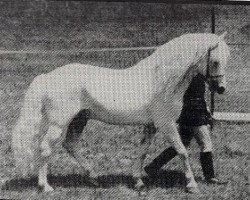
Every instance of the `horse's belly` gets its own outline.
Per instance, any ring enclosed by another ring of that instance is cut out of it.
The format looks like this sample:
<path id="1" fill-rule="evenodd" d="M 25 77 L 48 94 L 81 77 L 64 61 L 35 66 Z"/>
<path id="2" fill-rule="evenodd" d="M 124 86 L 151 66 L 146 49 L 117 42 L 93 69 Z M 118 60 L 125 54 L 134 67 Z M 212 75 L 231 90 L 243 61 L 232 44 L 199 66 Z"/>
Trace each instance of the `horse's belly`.
<path id="1" fill-rule="evenodd" d="M 122 124 L 133 125 L 144 124 L 148 124 L 152 122 L 149 112 L 146 110 L 127 111 L 118 111 L 120 112 L 110 110 L 102 109 L 94 109 L 92 112 L 92 119 L 95 119 L 106 123 L 113 124 Z"/>
<path id="2" fill-rule="evenodd" d="M 88 94 L 88 98 L 92 99 L 92 102 L 94 102 L 104 109 L 108 111 L 109 112 L 113 112 L 118 113 L 116 112 L 125 113 L 130 113 L 137 112 L 143 110 L 149 106 L 152 100 L 152 98 L 150 95 L 146 95 L 139 92 L 134 94 L 130 94 L 125 91 L 118 91 L 114 96 L 113 91 L 111 92 L 104 91 L 97 94 L 98 93 L 93 93 L 89 95 Z"/>

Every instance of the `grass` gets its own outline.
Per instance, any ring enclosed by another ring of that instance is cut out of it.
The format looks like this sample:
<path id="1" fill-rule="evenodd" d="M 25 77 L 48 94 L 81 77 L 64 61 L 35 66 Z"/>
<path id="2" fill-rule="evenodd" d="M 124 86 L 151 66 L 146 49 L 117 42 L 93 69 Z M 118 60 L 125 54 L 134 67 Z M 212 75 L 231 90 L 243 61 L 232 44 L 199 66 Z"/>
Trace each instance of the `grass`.
<path id="1" fill-rule="evenodd" d="M 247 199 L 249 195 L 248 164 L 248 156 L 247 147 L 249 124 L 217 122 L 212 134 L 215 154 L 215 167 L 218 174 L 229 180 L 229 184 L 225 186 L 214 186 L 205 184 L 201 179 L 202 176 L 198 158 L 199 152 L 197 144 L 192 143 L 190 153 L 192 167 L 201 191 L 200 195 L 191 195 L 184 192 L 184 178 L 180 166 L 180 160 L 176 158 L 163 169 L 155 184 L 148 183 L 148 191 L 146 196 L 140 196 L 132 187 L 133 183 L 132 174 L 133 161 L 136 157 L 139 143 L 136 133 L 142 131 L 142 127 L 119 126 L 112 126 L 91 120 L 84 132 L 82 139 L 82 154 L 93 160 L 101 188 L 92 188 L 87 181 L 85 175 L 75 161 L 66 154 L 65 150 L 59 147 L 56 155 L 51 161 L 49 180 L 55 188 L 54 192 L 47 194 L 38 192 L 36 186 L 37 179 L 13 181 L 0 191 L 0 198 L 5 199 L 127 199 L 131 200 L 154 199 Z M 0 5 L 0 16 L 1 22 L 0 43 L 1 49 L 14 50 L 26 49 L 33 50 L 60 50 L 111 47 L 154 46 L 162 44 L 175 37 L 188 32 L 210 32 L 210 7 L 201 5 L 177 5 L 173 6 L 160 4 L 156 5 L 131 3 L 121 4 L 116 3 L 110 4 L 100 3 L 97 9 L 95 3 L 88 2 L 84 5 L 77 2 L 66 3 L 60 3 L 49 1 L 24 1 L 17 3 L 2 1 Z M 23 97 L 28 86 L 35 76 L 51 71 L 56 68 L 68 63 L 77 62 L 113 68 L 124 68 L 132 66 L 142 59 L 148 56 L 153 51 L 115 52 L 81 53 L 74 55 L 40 55 L 30 54 L 0 55 L 0 181 L 11 177 L 14 168 L 14 164 L 10 142 L 12 129 L 18 117 Z M 240 91 L 247 88 L 248 79 L 247 46 L 233 46 L 231 59 L 228 68 L 228 92 L 223 96 L 216 95 L 216 111 L 248 112 L 248 94 Z M 246 42 L 249 25 L 246 20 L 248 7 L 218 6 L 216 10 L 216 31 L 220 33 L 226 30 L 229 32 L 228 41 L 232 43 L 237 42 Z M 165 135 L 158 135 L 151 146 L 145 162 L 148 163 L 164 149 L 168 146 Z"/>

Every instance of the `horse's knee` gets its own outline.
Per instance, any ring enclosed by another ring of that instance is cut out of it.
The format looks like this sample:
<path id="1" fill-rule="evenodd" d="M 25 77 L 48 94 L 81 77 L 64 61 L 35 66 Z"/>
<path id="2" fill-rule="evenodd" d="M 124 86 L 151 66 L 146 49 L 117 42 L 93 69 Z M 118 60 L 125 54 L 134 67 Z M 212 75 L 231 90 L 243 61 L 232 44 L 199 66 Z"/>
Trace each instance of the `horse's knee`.
<path id="1" fill-rule="evenodd" d="M 44 157 L 46 157 L 52 154 L 50 153 L 52 152 L 50 146 L 50 140 L 48 135 L 44 135 L 46 136 L 43 138 L 43 140 L 40 145 L 41 151 L 41 155 Z"/>
<path id="2" fill-rule="evenodd" d="M 188 153 L 186 149 L 184 148 L 180 149 L 177 150 L 176 148 L 176 150 L 178 154 L 181 158 L 186 159 L 188 158 Z"/>
<path id="3" fill-rule="evenodd" d="M 41 144 L 41 151 L 42 149 L 41 154 L 43 157 L 47 157 L 51 155 L 52 153 L 52 151 L 48 143 L 49 142 L 43 141 Z"/>
<path id="4" fill-rule="evenodd" d="M 54 141 L 60 138 L 62 133 L 62 130 L 57 126 L 53 126 L 55 125 L 51 126 L 50 126 L 40 145 L 42 151 L 41 154 L 43 156 L 47 156 L 51 155 L 52 152 L 50 144 Z"/>

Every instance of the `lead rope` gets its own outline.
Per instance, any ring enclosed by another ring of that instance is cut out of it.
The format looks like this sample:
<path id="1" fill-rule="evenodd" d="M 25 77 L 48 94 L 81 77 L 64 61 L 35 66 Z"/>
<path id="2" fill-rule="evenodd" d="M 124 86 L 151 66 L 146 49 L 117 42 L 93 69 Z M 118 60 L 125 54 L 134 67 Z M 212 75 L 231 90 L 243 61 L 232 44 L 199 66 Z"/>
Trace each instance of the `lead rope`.
<path id="1" fill-rule="evenodd" d="M 213 118 L 215 106 L 215 91 L 213 90 L 211 90 L 210 99 L 210 110 L 212 118 L 212 120 L 210 124 L 211 128 L 211 132 L 212 132 L 214 125 L 214 118 Z M 215 9 L 216 8 L 212 7 L 211 12 L 211 31 L 214 35 L 215 31 Z M 209 50 L 209 53 L 208 62 L 210 58 L 210 51 L 212 50 Z M 207 67 L 209 71 L 209 61 L 208 63 L 208 67 Z M 210 75 L 210 72 L 208 71 L 209 74 L 207 75 Z"/>

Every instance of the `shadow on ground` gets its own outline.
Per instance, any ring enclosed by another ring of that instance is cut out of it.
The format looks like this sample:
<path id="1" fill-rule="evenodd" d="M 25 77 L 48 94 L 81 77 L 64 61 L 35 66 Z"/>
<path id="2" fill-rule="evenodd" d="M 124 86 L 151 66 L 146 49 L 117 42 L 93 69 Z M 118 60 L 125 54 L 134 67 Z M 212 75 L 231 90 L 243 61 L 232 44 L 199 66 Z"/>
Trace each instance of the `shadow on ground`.
<path id="1" fill-rule="evenodd" d="M 166 170 L 161 170 L 155 178 L 150 180 L 146 177 L 145 176 L 145 180 L 143 180 L 147 187 L 153 187 L 151 186 L 163 188 L 180 187 L 184 187 L 186 183 L 185 174 L 179 171 L 172 170 L 164 171 Z"/>
<path id="2" fill-rule="evenodd" d="M 124 185 L 129 188 L 133 189 L 135 184 L 135 179 L 130 175 L 125 175 L 121 174 L 115 175 L 112 174 L 108 175 L 98 176 L 95 180 L 99 186 L 93 185 L 89 177 L 77 174 L 69 174 L 71 175 L 57 176 L 49 175 L 48 178 L 50 184 L 54 187 L 83 187 L 98 188 L 96 187 L 105 188 L 109 188 L 114 187 L 120 185 Z M 150 180 L 148 177 L 144 177 L 143 180 L 147 188 L 148 187 L 159 187 L 163 188 L 178 187 L 185 187 L 185 177 L 183 173 L 176 171 L 160 171 L 158 175 L 154 180 Z M 13 179 L 6 182 L 2 189 L 7 190 L 12 190 L 17 191 L 29 188 L 36 187 L 38 183 L 38 179 L 34 177 L 29 179 Z"/>

